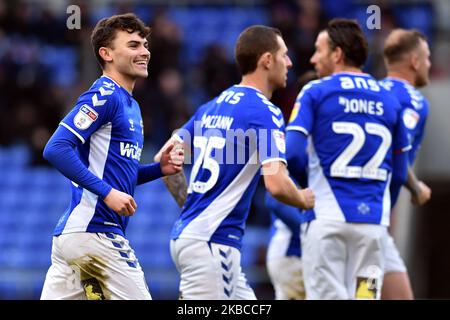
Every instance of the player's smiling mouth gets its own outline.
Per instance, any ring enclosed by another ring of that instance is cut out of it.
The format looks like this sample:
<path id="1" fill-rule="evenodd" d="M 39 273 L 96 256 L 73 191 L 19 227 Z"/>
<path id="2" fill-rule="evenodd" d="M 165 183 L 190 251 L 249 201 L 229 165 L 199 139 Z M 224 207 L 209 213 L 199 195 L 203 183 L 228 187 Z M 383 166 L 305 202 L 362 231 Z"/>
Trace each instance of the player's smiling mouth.
<path id="1" fill-rule="evenodd" d="M 134 63 L 135 64 L 141 67 L 147 67 L 148 63 L 148 60 L 146 59 L 142 60 L 135 60 Z"/>

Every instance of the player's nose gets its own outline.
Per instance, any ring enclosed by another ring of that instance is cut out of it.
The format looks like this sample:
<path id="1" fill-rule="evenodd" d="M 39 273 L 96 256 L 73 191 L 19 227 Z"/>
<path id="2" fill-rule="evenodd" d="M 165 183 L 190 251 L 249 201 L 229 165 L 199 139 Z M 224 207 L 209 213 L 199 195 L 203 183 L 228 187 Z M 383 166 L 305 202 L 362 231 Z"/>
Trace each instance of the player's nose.
<path id="1" fill-rule="evenodd" d="M 287 58 L 287 67 L 288 69 L 292 68 L 293 64 L 292 61 L 288 55 Z"/>
<path id="2" fill-rule="evenodd" d="M 151 53 L 148 48 L 143 47 L 140 53 L 140 56 L 143 57 L 147 58 L 149 61 L 151 57 Z"/>

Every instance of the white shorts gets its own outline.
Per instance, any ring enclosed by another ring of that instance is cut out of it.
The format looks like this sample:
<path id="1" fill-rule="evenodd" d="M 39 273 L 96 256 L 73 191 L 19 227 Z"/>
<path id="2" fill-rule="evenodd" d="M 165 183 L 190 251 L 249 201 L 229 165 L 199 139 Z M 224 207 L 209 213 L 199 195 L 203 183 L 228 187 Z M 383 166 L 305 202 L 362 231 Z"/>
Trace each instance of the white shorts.
<path id="1" fill-rule="evenodd" d="M 350 223 L 321 219 L 317 219 L 307 223 L 302 224 L 301 232 L 302 246 L 302 255 L 306 295 L 307 299 L 380 299 L 384 265 L 384 246 L 387 230 L 383 225 Z"/>
<path id="2" fill-rule="evenodd" d="M 384 272 L 386 273 L 397 272 L 406 273 L 407 269 L 403 260 L 400 255 L 393 238 L 387 231 L 386 235 L 385 250 L 385 267 Z"/>
<path id="3" fill-rule="evenodd" d="M 294 256 L 286 256 L 267 260 L 267 270 L 275 291 L 275 300 L 301 300 L 305 299 L 305 289 L 304 285 L 302 261 L 300 257 Z"/>
<path id="4" fill-rule="evenodd" d="M 171 240 L 170 247 L 172 258 L 180 275 L 180 299 L 193 300 L 256 300 L 256 296 L 248 283 L 240 265 L 241 255 L 239 249 L 225 245 L 193 239 L 180 238 L 176 240 Z"/>
<path id="5" fill-rule="evenodd" d="M 120 235 L 109 233 L 71 233 L 62 235 L 53 238 L 52 255 L 52 264 L 47 273 L 41 297 L 42 300 L 68 299 L 73 300 L 152 300 L 148 289 L 143 272 L 127 240 Z"/>

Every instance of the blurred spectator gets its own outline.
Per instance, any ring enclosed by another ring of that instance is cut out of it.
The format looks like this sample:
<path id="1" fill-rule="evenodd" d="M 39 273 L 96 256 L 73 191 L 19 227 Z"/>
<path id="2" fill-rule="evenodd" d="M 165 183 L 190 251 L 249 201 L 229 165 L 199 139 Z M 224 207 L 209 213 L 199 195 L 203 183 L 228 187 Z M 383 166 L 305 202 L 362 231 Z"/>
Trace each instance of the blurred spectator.
<path id="1" fill-rule="evenodd" d="M 273 2 L 274 10 L 272 16 L 272 24 L 280 29 L 285 37 L 290 56 L 293 61 L 293 68 L 290 72 L 290 80 L 286 89 L 282 91 L 275 92 L 272 101 L 281 108 L 286 120 L 288 118 L 298 92 L 298 88 L 296 79 L 308 70 L 312 70 L 313 68 L 309 61 L 314 51 L 314 44 L 318 33 L 326 25 L 326 20 L 319 1 L 313 0 L 299 0 L 295 1 L 287 1 L 283 2 L 277 1 Z"/>
<path id="2" fill-rule="evenodd" d="M 168 6 L 153 6 L 141 1 L 111 2 L 93 3 L 81 0 L 74 3 L 82 9 L 82 30 L 68 30 L 65 25 L 67 14 L 64 6 L 48 1 L 0 1 L 0 144 L 12 144 L 18 141 L 27 142 L 35 149 L 35 163 L 41 163 L 39 147 L 43 145 L 38 138 L 45 139 L 45 131 L 52 132 L 62 114 L 69 108 L 73 97 L 80 94 L 80 87 L 98 76 L 99 71 L 91 56 L 89 35 L 92 28 L 90 17 L 107 12 L 115 13 L 129 11 L 139 12 L 147 19 L 151 19 L 152 33 L 150 39 L 151 59 L 149 67 L 150 78 L 139 84 L 135 94 L 143 101 L 143 115 L 146 126 L 146 142 L 159 144 L 192 113 L 197 105 L 238 81 L 238 75 L 233 63 L 233 57 L 222 48 L 226 40 L 218 37 L 216 41 L 203 42 L 200 36 L 196 38 L 196 32 L 189 32 L 190 38 L 184 38 L 182 31 L 171 18 L 174 11 L 181 9 Z M 314 39 L 327 20 L 337 15 L 351 17 L 360 13 L 359 20 L 366 18 L 364 8 L 360 1 L 350 0 L 335 2 L 327 0 L 269 0 L 266 9 L 272 25 L 282 30 L 294 66 L 289 75 L 288 88 L 274 93 L 273 102 L 279 106 L 287 119 L 298 91 L 296 78 L 313 67 L 309 63 L 314 47 Z M 377 1 L 382 11 L 382 29 L 370 31 L 372 54 L 365 69 L 380 78 L 385 72 L 380 55 L 380 45 L 386 33 L 396 26 L 404 27 L 397 20 L 404 21 L 403 9 L 417 17 L 423 16 L 425 11 L 429 17 L 421 25 L 429 27 L 434 15 L 429 13 L 433 4 L 443 8 L 447 7 L 436 0 L 400 5 Z M 444 76 L 450 72 L 446 51 L 450 50 L 443 40 L 437 44 L 433 54 L 440 53 L 434 60 L 432 73 Z M 198 65 L 190 64 L 185 55 L 187 48 L 207 44 L 203 49 L 204 57 Z M 234 10 L 231 4 L 218 10 L 209 10 L 209 14 L 223 15 L 224 10 Z M 192 10 L 193 16 L 198 8 L 186 6 L 182 11 L 185 17 Z M 439 30 L 446 30 L 445 21 L 441 17 Z M 245 11 L 254 9 L 250 6 L 238 8 Z M 194 24 L 204 28 L 207 24 Z"/>
<path id="3" fill-rule="evenodd" d="M 139 82 L 135 89 L 135 97 L 141 102 L 143 119 L 145 127 L 144 133 L 146 141 L 153 143 L 157 147 L 161 147 L 165 141 L 169 139 L 174 130 L 179 128 L 189 119 L 191 112 L 188 101 L 186 100 L 184 92 L 184 80 L 180 72 L 172 67 L 161 71 L 159 75 L 156 79 L 156 85 L 149 86 L 143 82 Z"/>
<path id="4" fill-rule="evenodd" d="M 228 87 L 238 82 L 240 78 L 239 73 L 235 65 L 227 55 L 226 50 L 219 44 L 214 44 L 205 48 L 205 56 L 201 62 L 198 71 L 200 74 L 202 86 L 207 96 L 207 99 L 211 99 L 219 94 Z"/>
<path id="5" fill-rule="evenodd" d="M 165 68 L 180 68 L 180 51 L 182 47 L 181 32 L 177 26 L 168 17 L 165 11 L 162 9 L 156 13 L 150 25 L 152 29 L 149 42 L 151 55 L 151 59 L 149 65 L 149 73 L 150 71 L 149 81 L 153 84 L 157 82 L 160 74 Z"/>

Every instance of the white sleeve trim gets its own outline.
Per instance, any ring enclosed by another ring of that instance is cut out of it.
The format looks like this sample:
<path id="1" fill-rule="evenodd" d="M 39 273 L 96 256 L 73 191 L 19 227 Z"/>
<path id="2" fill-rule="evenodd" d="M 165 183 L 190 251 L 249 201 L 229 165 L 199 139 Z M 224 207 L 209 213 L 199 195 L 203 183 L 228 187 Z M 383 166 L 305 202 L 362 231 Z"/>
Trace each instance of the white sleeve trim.
<path id="1" fill-rule="evenodd" d="M 261 162 L 261 165 L 267 164 L 268 163 L 276 161 L 280 161 L 286 164 L 287 167 L 287 163 L 286 159 L 282 158 L 278 158 L 280 157 L 276 158 L 270 158 L 265 160 Z"/>
<path id="2" fill-rule="evenodd" d="M 65 123 L 64 122 L 60 122 L 60 126 L 61 125 L 67 129 L 71 132 L 82 141 L 83 145 L 85 143 L 85 139 L 78 133 L 75 130 Z"/>
<path id="3" fill-rule="evenodd" d="M 184 143 L 184 141 L 179 135 L 175 133 L 173 136 L 173 137 L 176 141 L 180 143 Z"/>
<path id="4" fill-rule="evenodd" d="M 402 152 L 406 152 L 411 150 L 412 149 L 412 145 L 409 145 L 401 149 Z"/>
<path id="5" fill-rule="evenodd" d="M 299 131 L 303 133 L 308 136 L 309 134 L 309 132 L 304 128 L 300 126 L 288 126 L 286 129 L 286 131 Z"/>

